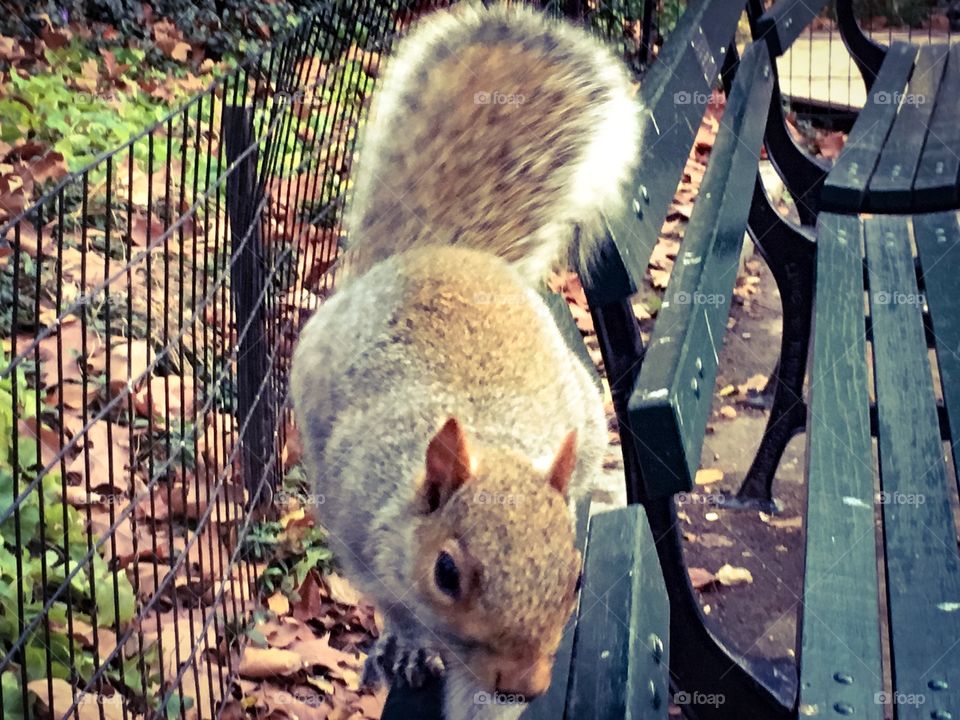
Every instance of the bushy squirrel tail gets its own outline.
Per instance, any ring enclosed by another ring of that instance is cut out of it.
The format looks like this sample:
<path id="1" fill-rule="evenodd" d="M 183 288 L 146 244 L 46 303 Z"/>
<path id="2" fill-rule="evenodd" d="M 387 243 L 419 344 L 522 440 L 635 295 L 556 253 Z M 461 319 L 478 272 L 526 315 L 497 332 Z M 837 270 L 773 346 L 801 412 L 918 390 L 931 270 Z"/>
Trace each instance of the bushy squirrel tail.
<path id="1" fill-rule="evenodd" d="M 639 151 L 639 104 L 625 64 L 586 31 L 519 4 L 488 7 L 467 2 L 427 16 L 399 44 L 374 93 L 371 114 L 361 138 L 352 199 L 347 212 L 349 275 L 356 275 L 389 256 L 415 246 L 455 244 L 485 250 L 511 261 L 531 284 L 543 280 L 553 267 L 566 261 L 580 236 L 580 265 L 591 260 L 590 241 L 601 233 L 603 216 L 620 211 Z"/>

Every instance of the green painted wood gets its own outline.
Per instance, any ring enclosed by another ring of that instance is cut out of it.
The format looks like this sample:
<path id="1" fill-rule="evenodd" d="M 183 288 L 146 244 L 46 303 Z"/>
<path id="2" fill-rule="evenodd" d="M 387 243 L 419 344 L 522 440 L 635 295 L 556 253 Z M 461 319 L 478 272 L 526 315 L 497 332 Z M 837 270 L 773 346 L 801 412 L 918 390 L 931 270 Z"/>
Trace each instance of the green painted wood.
<path id="1" fill-rule="evenodd" d="M 575 655 L 566 715 L 567 720 L 637 720 L 668 717 L 668 670 L 669 605 L 656 549 L 643 507 L 635 505 L 595 515 L 591 520 L 575 643 Z"/>
<path id="2" fill-rule="evenodd" d="M 941 84 L 914 185 L 914 209 L 921 211 L 939 210 L 960 207 L 960 121 L 960 44 L 954 44 L 950 51 L 945 72 Z"/>
<path id="3" fill-rule="evenodd" d="M 889 131 L 896 117 L 898 106 L 893 99 L 903 95 L 917 52 L 917 47 L 905 43 L 895 42 L 888 49 L 879 73 L 868 96 L 866 104 L 859 114 L 841 154 L 825 180 L 821 197 L 823 209 L 855 212 L 861 209 L 868 184 Z"/>
<path id="4" fill-rule="evenodd" d="M 718 351 L 723 339 L 747 221 L 772 85 L 769 55 L 761 42 L 748 46 L 737 74 L 678 260 L 674 268 L 640 374 L 628 405 L 644 480 L 651 497 L 661 497 L 690 489 L 697 469 L 716 376 Z"/>
<path id="5" fill-rule="evenodd" d="M 586 348 L 583 337 L 576 324 L 564 298 L 560 295 L 545 288 L 539 293 L 547 305 L 559 329 L 567 344 L 573 352 L 586 367 L 595 384 L 602 389 L 602 382 L 596 367 Z"/>
<path id="6" fill-rule="evenodd" d="M 578 609 L 569 620 L 563 634 L 562 640 L 557 652 L 550 687 L 546 694 L 532 701 L 521 716 L 522 720 L 555 720 L 563 717 L 571 675 Z M 586 557 L 589 533 L 590 501 L 589 497 L 583 497 L 577 504 L 576 530 L 577 544 L 582 557 Z M 579 601 L 583 602 L 583 590 Z"/>
<path id="7" fill-rule="evenodd" d="M 868 383 L 864 326 L 861 227 L 857 217 L 822 213 L 818 219 L 817 246 L 818 250 L 807 439 L 807 472 L 806 557 L 801 621 L 800 704 L 804 715 L 837 717 L 837 707 L 852 708 L 855 717 L 884 719 L 884 706 L 875 702 L 875 695 L 883 690 L 880 633 L 880 618 L 875 529 L 874 478 L 870 432 Z"/>
<path id="8" fill-rule="evenodd" d="M 766 41 L 772 54 L 776 57 L 783 55 L 786 51 L 806 28 L 820 13 L 826 4 L 826 0 L 780 0 L 760 17 L 757 24 L 758 33 L 756 39 Z"/>
<path id="9" fill-rule="evenodd" d="M 914 180 L 933 112 L 949 49 L 947 45 L 930 44 L 921 47 L 917 56 L 914 69 L 902 99 L 900 108 L 869 183 L 865 207 L 876 212 L 911 212 Z"/>
<path id="10" fill-rule="evenodd" d="M 943 449 L 941 444 L 931 370 L 929 365 L 914 264 L 909 241 L 907 217 L 877 216 L 864 220 L 873 334 L 873 351 L 878 419 L 878 439 L 891 652 L 894 691 L 900 699 L 897 720 L 945 717 L 933 713 L 940 711 L 960 718 L 960 565 Z"/>
<path id="11" fill-rule="evenodd" d="M 622 262 L 609 268 L 600 267 L 596 277 L 585 275 L 581 278 L 593 303 L 608 304 L 629 297 L 643 281 L 649 259 L 677 187 L 728 47 L 733 38 L 743 7 L 742 3 L 711 0 L 704 2 L 690 3 L 641 85 L 639 99 L 643 107 L 642 120 L 641 159 L 623 214 L 609 218 L 608 230 Z M 621 281 L 625 267 L 628 277 L 625 282 Z"/>
<path id="12" fill-rule="evenodd" d="M 960 277 L 960 230 L 957 213 L 953 211 L 914 216 L 914 231 L 925 287 L 925 298 L 929 308 L 942 389 L 949 420 L 954 466 L 960 468 L 960 287 L 957 282 Z"/>

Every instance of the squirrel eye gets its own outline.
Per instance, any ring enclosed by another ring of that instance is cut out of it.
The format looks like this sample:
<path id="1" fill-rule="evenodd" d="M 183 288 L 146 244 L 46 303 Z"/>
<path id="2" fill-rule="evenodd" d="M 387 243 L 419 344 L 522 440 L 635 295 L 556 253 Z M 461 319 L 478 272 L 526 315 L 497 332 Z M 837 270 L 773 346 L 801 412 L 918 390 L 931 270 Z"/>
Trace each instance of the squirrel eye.
<path id="1" fill-rule="evenodd" d="M 460 595 L 460 573 L 452 557 L 447 552 L 441 551 L 435 564 L 434 573 L 435 582 L 438 588 L 444 593 L 454 599 L 458 599 Z"/>

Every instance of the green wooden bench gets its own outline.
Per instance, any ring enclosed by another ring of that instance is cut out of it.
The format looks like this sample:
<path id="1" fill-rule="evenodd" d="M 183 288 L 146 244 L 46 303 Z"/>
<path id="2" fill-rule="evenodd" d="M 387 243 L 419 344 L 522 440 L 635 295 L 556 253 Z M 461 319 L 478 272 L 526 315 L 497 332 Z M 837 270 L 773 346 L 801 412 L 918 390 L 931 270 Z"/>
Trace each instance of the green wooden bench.
<path id="1" fill-rule="evenodd" d="M 847 162 L 842 155 L 834 171 L 800 151 L 787 132 L 774 59 L 786 51 L 826 3 L 782 0 L 767 11 L 762 0 L 745 2 L 755 41 L 739 60 L 732 42 L 744 4 L 706 0 L 689 6 L 641 84 L 645 115 L 643 156 L 626 214 L 608 219 L 607 243 L 597 272 L 584 280 L 621 430 L 629 508 L 579 519 L 586 566 L 579 607 L 571 621 L 549 692 L 529 705 L 523 718 L 664 718 L 668 688 L 689 718 L 836 717 L 960 719 L 960 570 L 943 441 L 957 442 L 960 405 L 960 298 L 950 282 L 960 271 L 960 226 L 955 212 L 861 217 L 858 211 L 878 207 L 870 188 L 903 202 L 902 182 L 881 180 L 886 146 L 874 147 L 875 167 L 862 177 L 861 204 L 841 216 L 833 188 Z M 806 428 L 808 448 L 807 550 L 797 664 L 788 666 L 738 654 L 708 629 L 688 577 L 674 496 L 694 486 L 745 228 L 770 267 L 783 299 L 784 329 L 770 421 L 737 502 L 762 506 L 770 501 L 774 473 L 787 440 Z M 729 98 L 705 177 L 648 347 L 642 343 L 630 299 L 643 277 L 710 94 L 721 80 Z M 790 226 L 771 206 L 757 174 L 761 143 L 795 199 L 805 227 Z M 414 691 L 397 685 L 389 697 L 384 718 L 440 718 L 439 686 Z M 878 93 L 909 49 L 878 54 L 869 49 L 857 60 Z M 915 181 L 909 195 L 929 204 L 910 209 L 949 209 L 949 181 L 918 195 Z M 890 133 L 911 130 L 911 143 L 888 153 L 915 152 L 918 144 L 909 120 L 889 119 Z M 956 102 L 949 81 L 950 55 L 937 86 L 937 102 Z M 921 142 L 913 178 L 923 178 L 924 152 L 941 152 L 928 137 Z M 915 68 L 937 64 L 916 51 L 904 83 L 921 82 Z M 869 150 L 869 133 L 855 127 L 847 153 Z M 927 359 L 928 340 L 935 341 L 940 381 L 936 384 Z M 575 347 L 580 340 L 568 314 L 556 313 Z M 848 2 L 839 2 L 840 21 L 852 13 Z M 868 105 L 857 124 L 879 111 Z M 809 378 L 809 406 L 804 399 L 804 381 Z M 870 434 L 877 436 L 877 466 Z"/>
<path id="2" fill-rule="evenodd" d="M 626 216 L 608 218 L 608 243 L 599 272 L 584 280 L 598 332 L 621 426 L 630 506 L 594 515 L 587 521 L 582 507 L 579 538 L 584 548 L 584 574 L 579 604 L 556 660 L 551 690 L 528 705 L 522 718 L 665 718 L 671 689 L 684 689 L 667 677 L 667 662 L 673 667 L 671 643 L 677 628 L 663 582 L 658 554 L 642 502 L 650 496 L 639 477 L 637 437 L 627 419 L 629 398 L 644 352 L 629 299 L 642 278 L 713 88 L 723 77 L 730 93 L 726 113 L 683 249 L 713 258 L 697 272 L 691 263 L 688 271 L 672 279 L 668 294 L 698 298 L 706 276 L 725 302 L 709 306 L 672 304 L 673 312 L 665 308 L 657 325 L 668 335 L 675 322 L 705 313 L 709 328 L 697 323 L 695 331 L 721 339 L 758 172 L 758 158 L 774 85 L 774 72 L 764 46 L 752 47 L 739 65 L 733 39 L 743 8 L 734 2 L 703 2 L 686 10 L 642 84 L 641 97 L 646 109 L 642 169 Z M 441 709 L 439 683 L 415 690 L 398 683 L 388 697 L 384 718 L 440 718 Z M 563 302 L 553 297 L 557 320 L 592 372 L 580 335 Z M 707 399 L 717 360 L 714 355 L 701 369 Z"/>
<path id="3" fill-rule="evenodd" d="M 691 487 L 702 444 L 704 419 L 710 402 L 699 389 L 713 386 L 712 357 L 719 325 L 693 316 L 679 322 L 682 330 L 660 338 L 661 316 L 630 399 L 628 422 L 639 439 L 639 472 L 649 496 L 644 500 L 671 600 L 671 680 L 691 697 L 724 695 L 728 704 L 689 708 L 695 718 L 887 717 L 944 720 L 960 716 L 960 568 L 953 511 L 956 492 L 946 456 L 957 462 L 960 331 L 957 312 L 960 304 L 956 158 L 959 151 L 955 49 L 898 45 L 882 51 L 853 27 L 851 2 L 840 0 L 836 11 L 870 89 L 870 98 L 851 131 L 846 147 L 833 169 L 805 155 L 787 138 L 776 107 L 768 112 L 765 145 L 809 227 L 787 229 L 756 196 L 749 223 L 776 276 L 785 277 L 805 266 L 801 260 L 788 273 L 769 246 L 792 232 L 795 245 L 817 251 L 812 295 L 807 406 L 797 385 L 789 424 L 807 431 L 806 562 L 798 637 L 799 661 L 794 669 L 736 656 L 704 628 L 694 596 L 686 591 L 681 542 L 671 495 Z M 781 0 L 765 13 L 759 3 L 750 3 L 753 33 L 779 57 L 826 3 Z M 806 365 L 806 346 L 788 351 L 788 327 L 803 320 L 788 315 L 785 302 L 783 350 L 778 370 Z M 769 483 L 741 489 L 741 498 L 770 499 Z M 713 288 L 717 272 L 707 270 L 705 255 L 702 287 Z M 911 94 L 935 99 L 930 106 L 905 100 Z M 936 351 L 937 373 L 931 372 L 930 349 Z"/>

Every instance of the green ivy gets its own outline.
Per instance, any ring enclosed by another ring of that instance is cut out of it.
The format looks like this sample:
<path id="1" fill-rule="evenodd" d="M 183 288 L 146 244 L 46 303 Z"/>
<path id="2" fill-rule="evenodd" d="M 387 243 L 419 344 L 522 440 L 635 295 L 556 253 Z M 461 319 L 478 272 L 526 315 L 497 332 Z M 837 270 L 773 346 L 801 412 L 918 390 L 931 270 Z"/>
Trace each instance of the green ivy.
<path id="1" fill-rule="evenodd" d="M 35 478 L 38 467 L 38 449 L 35 439 L 13 432 L 15 421 L 34 417 L 36 393 L 30 389 L 23 366 L 11 370 L 6 355 L 0 352 L 0 364 L 8 371 L 0 380 L 0 516 L 8 516 L 0 524 L 0 650 L 7 652 L 20 637 L 21 627 L 20 614 L 21 602 L 23 624 L 27 626 L 43 617 L 29 633 L 20 657 L 29 680 L 48 677 L 48 664 L 53 677 L 71 680 L 90 677 L 95 667 L 92 654 L 82 649 L 66 635 L 69 602 L 73 618 L 102 627 L 123 627 L 133 619 L 136 610 L 134 591 L 125 573 L 114 573 L 96 550 L 91 561 L 86 558 L 89 548 L 85 522 L 79 511 L 62 500 L 62 478 L 57 471 L 45 474 L 35 488 L 23 495 Z M 67 589 L 44 614 L 44 606 L 51 591 L 62 586 L 77 567 Z M 5 702 L 9 685 L 19 680 L 3 675 Z M 15 436 L 19 468 L 12 467 Z"/>

